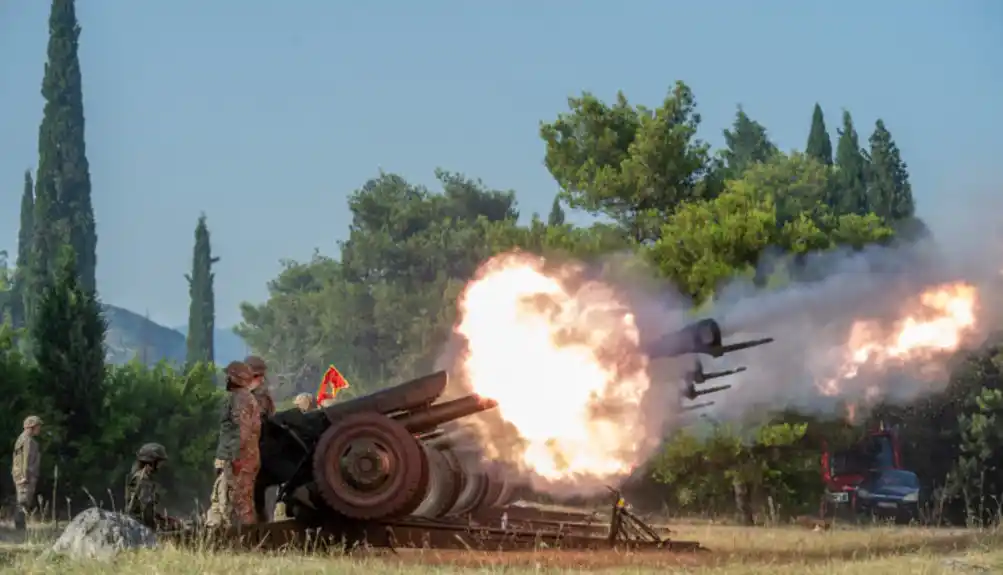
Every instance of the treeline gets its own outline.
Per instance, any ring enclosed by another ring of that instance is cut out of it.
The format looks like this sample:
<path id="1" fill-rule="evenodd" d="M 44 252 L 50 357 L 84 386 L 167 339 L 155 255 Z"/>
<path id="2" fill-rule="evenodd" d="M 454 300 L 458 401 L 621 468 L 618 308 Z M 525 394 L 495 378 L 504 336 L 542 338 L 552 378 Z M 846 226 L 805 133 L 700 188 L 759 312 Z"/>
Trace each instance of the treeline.
<path id="1" fill-rule="evenodd" d="M 73 0 L 53 0 L 50 13 L 48 55 L 42 86 L 45 104 L 39 132 L 37 172 L 25 172 L 21 197 L 21 222 L 15 268 L 11 271 L 4 256 L 0 272 L 0 392 L 6 399 L 0 407 L 0 420 L 6 423 L 8 439 L 0 443 L 0 459 L 8 464 L 21 421 L 29 414 L 40 415 L 45 423 L 42 441 L 42 476 L 38 492 L 46 501 L 48 512 L 55 510 L 60 516 L 96 501 L 107 507 L 121 505 L 126 476 L 139 446 L 155 440 L 166 446 L 171 460 L 164 479 L 171 504 L 191 509 L 198 498 L 204 505 L 211 482 L 212 449 L 216 439 L 220 396 L 212 364 L 212 256 L 204 218 L 198 222 L 191 275 L 192 317 L 189 332 L 189 365 L 182 371 L 163 364 L 152 369 L 136 363 L 122 367 L 106 365 L 105 335 L 108 327 L 100 309 L 96 278 L 97 234 L 91 196 L 90 172 L 85 149 L 81 72 L 77 51 L 80 32 Z M 0 487 L 6 504 L 11 502 L 13 490 L 9 474 L 4 474 Z"/>
<path id="2" fill-rule="evenodd" d="M 292 262 L 269 284 L 270 296 L 264 305 L 243 304 L 240 334 L 277 367 L 289 392 L 311 390 L 332 360 L 349 375 L 357 393 L 430 371 L 453 322 L 456 295 L 480 263 L 492 255 L 516 246 L 537 252 L 558 252 L 585 259 L 610 252 L 630 250 L 698 303 L 711 301 L 720 284 L 737 276 L 750 276 L 758 283 L 809 279 L 798 266 L 758 266 L 768 247 L 795 254 L 916 237 L 925 232 L 916 218 L 906 165 L 883 122 L 877 121 L 867 149 L 861 147 L 850 114 L 845 112 L 834 156 L 821 109 L 816 105 L 805 152 L 782 152 L 769 139 L 766 129 L 739 108 L 733 126 L 724 132 L 726 148 L 714 153 L 697 135 L 700 119 L 693 94 L 684 83 L 676 83 L 658 108 L 631 105 L 622 94 L 610 105 L 588 94 L 569 100 L 569 110 L 539 129 L 546 146 L 545 163 L 561 188 L 545 221 L 535 213 L 528 224 L 521 226 L 514 192 L 494 189 L 459 174 L 437 171 L 441 192 L 410 183 L 400 175 L 381 173 L 350 195 L 351 231 L 335 256 L 317 255 L 310 262 Z M 583 228 L 566 223 L 564 207 L 583 209 L 608 221 Z"/>

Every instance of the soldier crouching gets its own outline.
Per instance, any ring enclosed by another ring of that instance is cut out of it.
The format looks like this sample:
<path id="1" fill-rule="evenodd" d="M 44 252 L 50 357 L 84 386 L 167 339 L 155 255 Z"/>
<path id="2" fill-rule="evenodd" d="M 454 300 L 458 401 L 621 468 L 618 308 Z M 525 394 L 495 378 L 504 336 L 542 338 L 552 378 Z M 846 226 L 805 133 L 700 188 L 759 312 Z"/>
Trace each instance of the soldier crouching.
<path id="1" fill-rule="evenodd" d="M 157 443 L 146 443 L 138 451 L 127 481 L 125 497 L 126 506 L 125 513 L 153 530 L 161 530 L 171 526 L 171 522 L 166 516 L 159 514 L 156 510 L 160 503 L 161 489 L 155 479 L 155 475 L 161 464 L 166 462 L 168 458 L 164 446 Z"/>
<path id="2" fill-rule="evenodd" d="M 260 465 L 259 441 L 261 424 L 260 408 L 250 390 L 253 379 L 251 370 L 244 362 L 230 362 L 226 369 L 226 385 L 228 393 L 221 411 L 221 423 L 215 463 L 217 477 L 213 489 L 207 523 L 211 527 L 227 527 L 235 522 L 245 525 L 254 524 L 256 520 L 253 498 L 254 484 Z"/>

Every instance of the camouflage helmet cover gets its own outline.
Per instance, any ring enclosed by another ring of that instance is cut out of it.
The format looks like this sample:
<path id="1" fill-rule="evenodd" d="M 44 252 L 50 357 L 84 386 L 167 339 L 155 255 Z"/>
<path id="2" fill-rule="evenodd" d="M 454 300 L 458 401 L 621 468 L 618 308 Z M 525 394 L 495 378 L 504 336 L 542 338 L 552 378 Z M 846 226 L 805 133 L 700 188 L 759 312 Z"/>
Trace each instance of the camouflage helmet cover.
<path id="1" fill-rule="evenodd" d="M 137 451 L 137 460 L 150 463 L 169 460 L 168 458 L 165 447 L 158 443 L 146 443 Z"/>
<path id="2" fill-rule="evenodd" d="M 29 429 L 38 426 L 42 425 L 42 421 L 39 417 L 34 415 L 30 415 L 24 419 L 23 424 L 23 429 Z"/>
<path id="3" fill-rule="evenodd" d="M 251 355 L 245 358 L 244 362 L 249 368 L 254 376 L 263 375 L 267 374 L 267 366 L 265 362 L 261 357 L 255 355 Z"/>
<path id="4" fill-rule="evenodd" d="M 249 384 L 252 377 L 251 369 L 248 367 L 246 363 L 239 361 L 234 361 L 227 365 L 225 372 L 228 380 L 234 384 L 241 386 L 245 386 Z"/>

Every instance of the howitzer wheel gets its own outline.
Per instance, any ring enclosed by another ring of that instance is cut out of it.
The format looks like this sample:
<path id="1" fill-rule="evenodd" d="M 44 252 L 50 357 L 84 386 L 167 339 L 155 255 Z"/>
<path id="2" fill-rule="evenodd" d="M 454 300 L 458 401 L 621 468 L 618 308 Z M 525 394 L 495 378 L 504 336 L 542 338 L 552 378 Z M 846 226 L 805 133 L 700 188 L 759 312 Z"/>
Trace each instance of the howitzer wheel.
<path id="1" fill-rule="evenodd" d="M 413 513 L 416 516 L 431 519 L 441 518 L 452 508 L 460 494 L 461 486 L 461 479 L 459 469 L 453 466 L 445 453 L 433 447 L 424 446 L 427 459 L 429 463 L 430 475 L 429 486 L 427 495 Z"/>
<path id="2" fill-rule="evenodd" d="M 459 465 L 460 470 L 464 478 L 458 498 L 447 513 L 448 516 L 461 516 L 472 512 L 484 498 L 488 489 L 489 478 L 480 468 L 479 461 L 473 460 L 468 457 L 458 457 L 454 459 Z"/>
<path id="3" fill-rule="evenodd" d="M 403 425 L 378 413 L 364 412 L 347 416 L 330 426 L 321 436 L 314 453 L 313 462 L 314 477 L 320 496 L 331 509 L 347 517 L 362 520 L 371 520 L 407 516 L 420 504 L 428 487 L 429 475 L 428 463 L 421 446 Z"/>
<path id="4" fill-rule="evenodd" d="M 508 482 L 500 467 L 492 462 L 485 462 L 484 467 L 484 474 L 486 478 L 487 487 L 482 498 L 477 503 L 472 512 L 475 513 L 482 513 L 498 506 L 501 498 L 508 489 Z"/>

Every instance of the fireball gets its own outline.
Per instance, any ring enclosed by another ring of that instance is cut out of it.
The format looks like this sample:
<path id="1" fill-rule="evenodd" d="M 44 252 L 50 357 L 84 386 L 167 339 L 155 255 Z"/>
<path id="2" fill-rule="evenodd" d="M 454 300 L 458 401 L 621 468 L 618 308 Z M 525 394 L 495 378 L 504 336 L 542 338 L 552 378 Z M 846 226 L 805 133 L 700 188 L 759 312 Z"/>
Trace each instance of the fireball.
<path id="1" fill-rule="evenodd" d="M 646 356 L 639 349 L 639 333 L 633 315 L 609 285 L 583 277 L 582 269 L 568 266 L 549 271 L 542 258 L 518 252 L 498 256 L 485 263 L 459 299 L 460 320 L 455 332 L 465 339 L 466 352 L 460 364 L 461 377 L 474 392 L 497 401 L 499 417 L 516 429 L 524 447 L 515 463 L 549 480 L 583 477 L 602 479 L 623 476 L 632 470 L 641 438 L 641 400 L 649 385 Z"/>
<path id="2" fill-rule="evenodd" d="M 841 393 L 840 382 L 853 379 L 864 366 L 903 365 L 907 363 L 920 364 L 958 349 L 964 339 L 976 326 L 975 310 L 977 299 L 976 289 L 971 285 L 959 282 L 939 286 L 926 290 L 914 301 L 908 303 L 902 317 L 890 329 L 875 321 L 857 321 L 852 324 L 842 363 L 836 376 L 821 383 L 818 388 L 824 395 L 835 396 Z M 867 398 L 873 400 L 878 394 L 878 390 L 871 386 L 867 391 Z"/>

